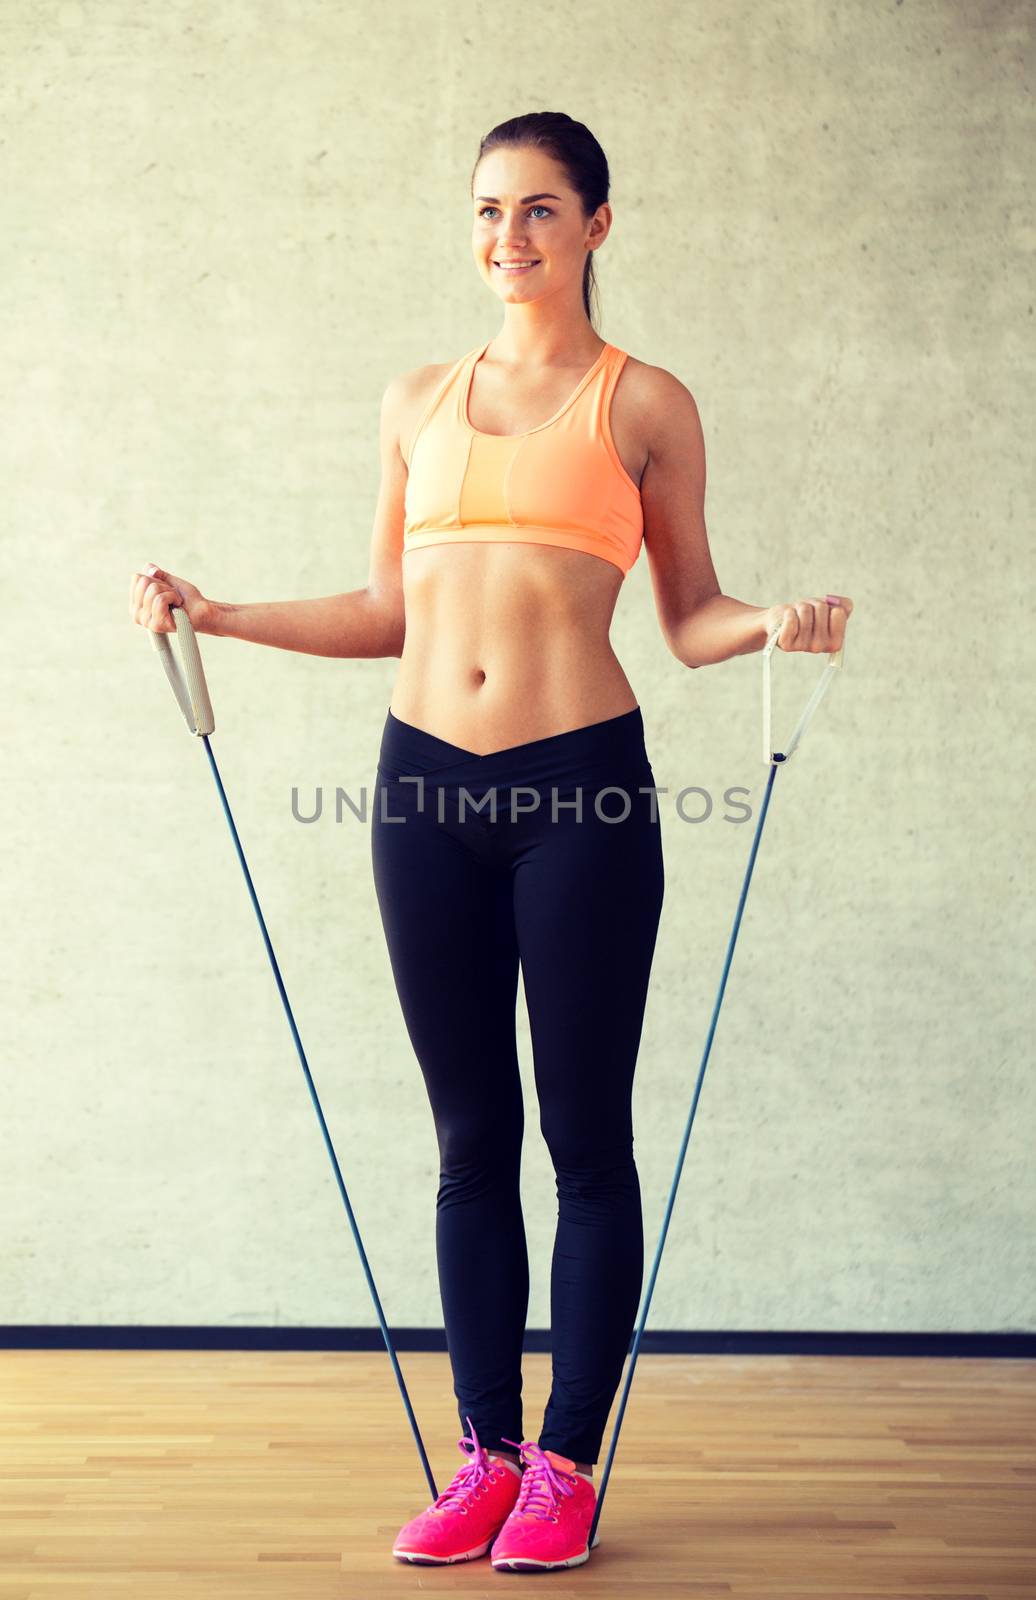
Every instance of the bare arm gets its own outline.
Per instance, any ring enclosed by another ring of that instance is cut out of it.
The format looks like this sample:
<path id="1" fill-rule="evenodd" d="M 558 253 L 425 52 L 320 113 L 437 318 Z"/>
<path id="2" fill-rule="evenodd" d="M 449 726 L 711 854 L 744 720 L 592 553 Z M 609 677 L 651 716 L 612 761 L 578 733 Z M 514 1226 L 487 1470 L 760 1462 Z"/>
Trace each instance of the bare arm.
<path id="1" fill-rule="evenodd" d="M 721 592 L 711 557 L 704 516 L 706 473 L 704 438 L 695 399 L 676 377 L 662 368 L 647 368 L 644 399 L 650 430 L 649 460 L 641 479 L 646 543 L 660 625 L 670 651 L 692 669 L 763 649 L 773 629 L 778 628 L 777 647 L 783 651 L 832 652 L 841 649 L 854 601 L 840 594 L 810 595 L 797 600 L 758 607 Z"/>
<path id="2" fill-rule="evenodd" d="M 723 594 L 713 565 L 704 515 L 706 468 L 704 436 L 695 399 L 678 378 L 662 368 L 650 369 L 650 454 L 641 485 L 645 522 L 645 539 L 660 626 L 670 652 L 691 669 L 763 648 L 768 634 L 767 621 L 771 608 L 753 605 Z"/>
<path id="3" fill-rule="evenodd" d="M 381 482 L 374 522 L 367 586 L 352 591 L 311 599 L 240 603 L 209 601 L 211 609 L 200 631 L 310 654 L 333 657 L 372 658 L 401 655 L 405 631 L 401 565 L 404 500 L 407 472 L 399 447 L 401 420 L 405 415 L 410 386 L 408 373 L 390 380 L 382 397 L 380 429 Z"/>

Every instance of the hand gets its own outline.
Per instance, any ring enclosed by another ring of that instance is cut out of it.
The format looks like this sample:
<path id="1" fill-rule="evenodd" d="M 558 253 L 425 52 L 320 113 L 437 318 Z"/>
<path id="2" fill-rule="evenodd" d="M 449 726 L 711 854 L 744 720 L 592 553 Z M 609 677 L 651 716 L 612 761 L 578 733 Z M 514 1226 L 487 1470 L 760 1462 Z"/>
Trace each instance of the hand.
<path id="1" fill-rule="evenodd" d="M 811 596 L 797 602 L 776 604 L 767 609 L 765 616 L 767 640 L 775 627 L 781 626 L 776 646 L 785 651 L 807 651 L 813 653 L 832 653 L 842 648 L 847 622 L 854 604 L 849 597 L 831 594 L 821 597 Z"/>
<path id="2" fill-rule="evenodd" d="M 196 632 L 209 632 L 218 609 L 217 604 L 204 597 L 199 589 L 186 580 L 150 563 L 141 571 L 131 575 L 129 608 L 131 620 L 153 632 L 176 633 L 175 624 L 170 614 L 170 607 L 181 606 Z"/>

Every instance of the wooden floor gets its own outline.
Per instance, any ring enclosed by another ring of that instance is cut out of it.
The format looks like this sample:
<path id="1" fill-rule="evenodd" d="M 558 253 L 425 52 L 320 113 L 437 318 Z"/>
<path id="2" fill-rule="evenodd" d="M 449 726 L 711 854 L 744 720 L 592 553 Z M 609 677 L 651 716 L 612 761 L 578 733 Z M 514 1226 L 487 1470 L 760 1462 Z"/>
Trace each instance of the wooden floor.
<path id="1" fill-rule="evenodd" d="M 497 1573 L 487 1559 L 448 1568 L 406 1566 L 390 1555 L 393 1536 L 431 1497 L 387 1353 L 284 1353 L 0 1350 L 0 1598 L 7 1599 L 245 1600 L 428 1595 L 583 1597 L 727 1596 L 747 1600 L 1036 1600 L 1036 1362 L 1002 1360 L 640 1355 L 600 1521 L 601 1542 L 585 1565 L 565 1574 Z M 399 1359 L 440 1492 L 463 1462 L 447 1356 L 404 1352 Z M 536 1438 L 549 1385 L 549 1355 L 526 1355 L 523 1362 L 526 1435 Z M 612 1422 L 594 1476 L 599 1482 Z"/>

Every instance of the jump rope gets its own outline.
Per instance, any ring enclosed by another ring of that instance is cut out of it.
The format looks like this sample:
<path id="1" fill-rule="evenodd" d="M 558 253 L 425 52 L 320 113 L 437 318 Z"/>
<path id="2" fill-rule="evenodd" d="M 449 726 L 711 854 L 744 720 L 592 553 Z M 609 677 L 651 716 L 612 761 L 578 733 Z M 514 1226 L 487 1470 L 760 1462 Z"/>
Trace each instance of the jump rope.
<path id="1" fill-rule="evenodd" d="M 182 672 L 172 649 L 169 633 L 148 631 L 190 733 L 202 739 L 308 1087 L 362 1265 L 381 1330 L 433 1500 L 438 1499 L 438 1492 L 334 1149 L 209 739 L 215 724 L 195 632 L 183 606 L 173 605 L 170 609 L 183 662 Z M 771 659 L 781 627 L 773 629 L 763 650 L 763 760 L 769 771 L 692 1099 L 646 1293 L 644 1299 L 587 1541 L 589 1547 L 593 1545 L 673 1208 L 755 862 L 778 767 L 791 759 L 844 657 L 844 644 L 830 657 L 783 753 L 773 750 L 771 730 Z"/>

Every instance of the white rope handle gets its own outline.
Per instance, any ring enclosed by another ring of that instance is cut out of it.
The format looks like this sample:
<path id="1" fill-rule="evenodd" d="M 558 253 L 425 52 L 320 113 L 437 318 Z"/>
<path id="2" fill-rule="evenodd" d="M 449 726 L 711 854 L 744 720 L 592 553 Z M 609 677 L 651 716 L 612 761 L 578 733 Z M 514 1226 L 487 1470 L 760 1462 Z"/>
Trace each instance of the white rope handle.
<path id="1" fill-rule="evenodd" d="M 186 611 L 182 606 L 174 605 L 170 609 L 183 662 L 182 673 L 167 633 L 148 630 L 152 645 L 160 657 L 165 672 L 189 731 L 195 735 L 207 735 L 214 731 L 214 717 L 195 632 Z"/>
<path id="2" fill-rule="evenodd" d="M 836 651 L 830 653 L 828 662 L 794 730 L 786 749 L 782 752 L 774 751 L 772 741 L 771 707 L 772 703 L 771 659 L 783 622 L 772 631 L 763 650 L 763 761 L 768 767 L 778 760 L 787 761 L 795 751 L 808 724 L 831 683 L 835 670 L 841 667 L 844 654 L 844 644 Z"/>

